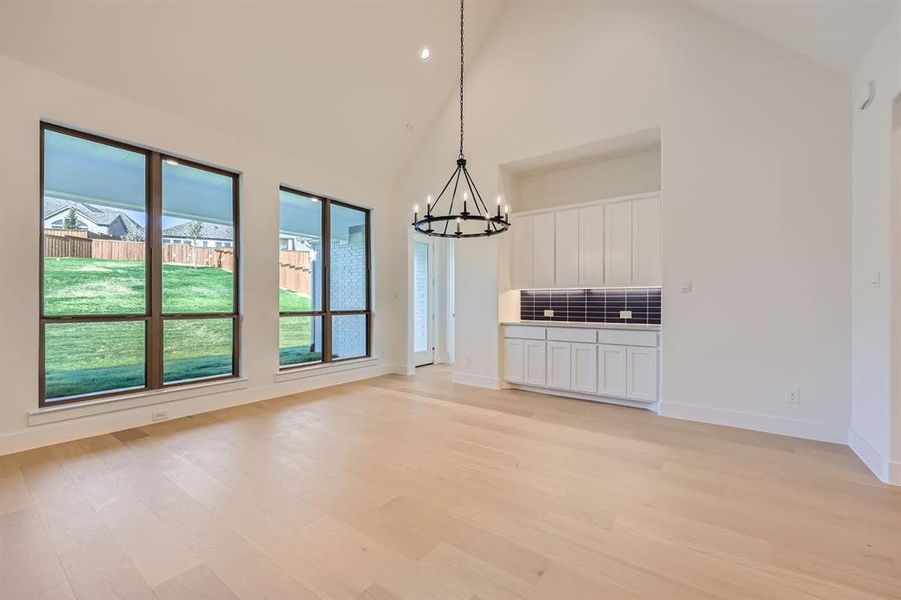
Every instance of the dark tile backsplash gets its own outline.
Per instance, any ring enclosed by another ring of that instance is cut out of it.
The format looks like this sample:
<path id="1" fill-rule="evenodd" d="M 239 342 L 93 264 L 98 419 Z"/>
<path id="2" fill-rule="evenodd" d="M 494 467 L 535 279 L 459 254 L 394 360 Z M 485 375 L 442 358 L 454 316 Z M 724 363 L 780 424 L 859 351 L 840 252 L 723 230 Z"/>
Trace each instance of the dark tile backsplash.
<path id="1" fill-rule="evenodd" d="M 526 321 L 552 321 L 657 324 L 661 324 L 661 287 L 631 287 L 629 288 L 604 288 L 549 290 L 521 290 L 520 309 L 520 319 Z M 628 319 L 619 318 L 622 310 L 632 310 L 632 318 Z M 554 310 L 554 316 L 543 316 L 546 309 Z"/>

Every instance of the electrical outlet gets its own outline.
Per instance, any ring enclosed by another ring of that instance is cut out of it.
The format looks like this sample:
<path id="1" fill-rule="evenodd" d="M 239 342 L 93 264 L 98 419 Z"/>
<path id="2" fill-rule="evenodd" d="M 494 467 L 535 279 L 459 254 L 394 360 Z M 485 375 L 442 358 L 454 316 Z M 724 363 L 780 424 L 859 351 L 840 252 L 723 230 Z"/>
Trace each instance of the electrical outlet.
<path id="1" fill-rule="evenodd" d="M 800 388 L 790 388 L 786 390 L 785 398 L 786 404 L 797 405 L 801 404 L 801 392 Z"/>
<path id="2" fill-rule="evenodd" d="M 465 366 L 471 366 L 471 355 L 466 355 L 464 358 L 464 362 Z"/>
<path id="3" fill-rule="evenodd" d="M 152 412 L 151 417 L 152 421 L 159 421 L 168 419 L 168 414 L 166 410 L 160 410 Z"/>
<path id="4" fill-rule="evenodd" d="M 548 317 L 553 317 L 554 315 L 554 310 L 550 309 L 545 309 L 543 312 L 543 316 Z"/>

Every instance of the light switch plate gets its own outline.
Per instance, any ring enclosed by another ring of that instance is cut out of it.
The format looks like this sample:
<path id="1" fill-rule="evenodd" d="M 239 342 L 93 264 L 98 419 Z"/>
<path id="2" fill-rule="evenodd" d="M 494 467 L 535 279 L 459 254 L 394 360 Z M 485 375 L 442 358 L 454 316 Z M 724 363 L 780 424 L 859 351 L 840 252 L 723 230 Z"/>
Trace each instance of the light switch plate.
<path id="1" fill-rule="evenodd" d="M 691 293 L 692 291 L 692 282 L 691 280 L 687 280 L 682 282 L 681 287 L 681 293 Z"/>
<path id="2" fill-rule="evenodd" d="M 881 281 L 881 273 L 877 270 L 874 275 L 869 284 L 870 288 L 879 288 Z"/>
<path id="3" fill-rule="evenodd" d="M 628 310 L 623 310 L 619 312 L 619 317 L 622 319 L 631 319 L 632 317 L 632 311 Z"/>
<path id="4" fill-rule="evenodd" d="M 543 312 L 543 316 L 548 317 L 553 317 L 554 315 L 554 310 L 550 309 L 545 309 Z"/>

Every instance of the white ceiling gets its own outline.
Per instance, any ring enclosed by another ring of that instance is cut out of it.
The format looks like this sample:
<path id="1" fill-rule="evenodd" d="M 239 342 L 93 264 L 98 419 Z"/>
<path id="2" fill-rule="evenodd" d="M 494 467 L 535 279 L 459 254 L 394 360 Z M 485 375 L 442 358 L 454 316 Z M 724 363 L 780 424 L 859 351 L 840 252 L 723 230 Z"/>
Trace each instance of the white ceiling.
<path id="1" fill-rule="evenodd" d="M 688 3 L 738 27 L 753 33 L 850 76 L 863 57 L 871 41 L 887 21 L 892 10 L 899 5 L 898 0 L 688 0 Z"/>
<path id="2" fill-rule="evenodd" d="M 1 0 L 0 5 L 0 53 L 208 126 L 381 183 L 391 182 L 458 85 L 459 51 L 459 5 L 456 0 L 420 2 L 399 1 L 209 2 L 107 2 L 78 0 Z M 467 2 L 466 53 L 470 60 L 500 15 L 502 2 Z M 433 49 L 429 62 L 419 60 L 419 49 L 426 44 Z"/>
<path id="3" fill-rule="evenodd" d="M 458 5 L 456 0 L 405 1 L 323 0 L 273 2 L 213 2 L 185 1 L 109 2 L 93 0 L 0 0 L 0 53 L 210 127 L 382 183 L 390 183 L 420 142 L 457 86 L 458 52 Z M 848 74 L 856 66 L 869 42 L 897 2 L 893 0 L 687 0 L 707 12 Z M 467 2 L 467 56 L 471 65 L 481 44 L 501 18 L 504 1 Z M 417 56 L 423 44 L 433 48 L 432 60 L 424 63 Z"/>

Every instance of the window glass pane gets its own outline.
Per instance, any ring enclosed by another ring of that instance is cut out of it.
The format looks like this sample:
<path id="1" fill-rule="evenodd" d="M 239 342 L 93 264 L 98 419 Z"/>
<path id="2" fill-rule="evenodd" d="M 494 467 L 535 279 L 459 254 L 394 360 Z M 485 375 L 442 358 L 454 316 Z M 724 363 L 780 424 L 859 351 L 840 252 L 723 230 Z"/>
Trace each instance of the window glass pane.
<path id="1" fill-rule="evenodd" d="M 49 323 L 44 325 L 45 396 L 48 402 L 66 397 L 145 386 L 145 335 L 146 329 L 144 321 L 127 321 L 129 322 Z"/>
<path id="2" fill-rule="evenodd" d="M 322 269 L 321 254 L 322 232 L 322 204 L 320 200 L 297 193 L 280 190 L 279 269 L 280 311 L 322 311 Z"/>
<path id="3" fill-rule="evenodd" d="M 233 195 L 234 181 L 232 177 L 185 165 L 166 159 L 162 166 L 162 211 L 163 313 L 178 313 L 232 312 L 234 308 L 234 273 L 235 269 Z M 216 247 L 216 242 L 227 242 L 228 246 Z"/>
<path id="4" fill-rule="evenodd" d="M 367 315 L 334 315 L 332 319 L 332 359 L 341 359 L 366 356 L 367 320 Z"/>
<path id="5" fill-rule="evenodd" d="M 233 320 L 229 318 L 217 319 L 180 319 L 164 321 L 163 340 L 163 374 L 164 382 L 168 383 L 176 381 L 229 374 L 233 373 Z"/>
<path id="6" fill-rule="evenodd" d="M 44 136 L 43 241 L 44 263 L 44 315 L 146 314 L 146 249 L 145 236 L 146 214 L 146 158 L 144 154 L 45 129 Z"/>
<path id="7" fill-rule="evenodd" d="M 279 344 L 280 360 L 280 366 L 318 362 L 322 360 L 322 317 L 316 316 L 289 316 L 280 318 Z"/>
<path id="8" fill-rule="evenodd" d="M 330 214 L 330 231 L 331 235 L 329 276 L 330 284 L 330 310 L 366 310 L 366 255 L 367 243 L 366 239 L 365 212 L 338 205 L 332 204 Z"/>
<path id="9" fill-rule="evenodd" d="M 413 297 L 414 319 L 414 352 L 426 352 L 429 348 L 429 244 L 422 242 L 415 242 L 413 254 Z"/>

